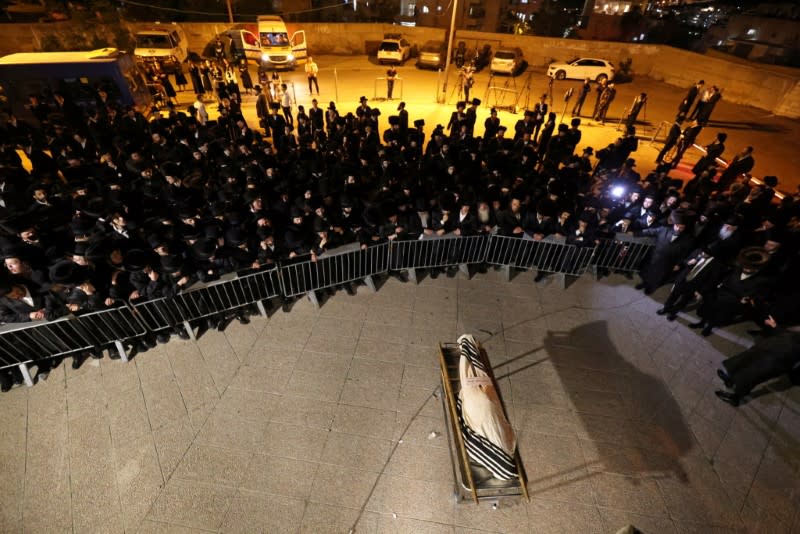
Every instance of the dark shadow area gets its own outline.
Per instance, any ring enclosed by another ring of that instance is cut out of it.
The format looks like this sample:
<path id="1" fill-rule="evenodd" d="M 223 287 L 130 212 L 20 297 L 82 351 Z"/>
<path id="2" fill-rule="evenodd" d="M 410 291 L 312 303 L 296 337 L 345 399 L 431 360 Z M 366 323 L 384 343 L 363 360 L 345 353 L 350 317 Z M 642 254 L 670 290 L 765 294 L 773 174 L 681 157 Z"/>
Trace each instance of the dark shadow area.
<path id="1" fill-rule="evenodd" d="M 639 474 L 657 478 L 659 474 L 671 473 L 679 480 L 684 482 L 688 479 L 679 461 L 695 446 L 693 436 L 672 394 L 660 379 L 639 370 L 621 355 L 610 338 L 606 321 L 594 321 L 563 332 L 549 331 L 543 342 L 549 358 L 557 371 L 565 392 L 571 400 L 582 423 L 587 439 L 595 443 L 599 462 L 605 472 L 633 475 Z"/>
<path id="2" fill-rule="evenodd" d="M 772 133 L 784 133 L 790 130 L 787 128 L 772 124 L 767 124 L 759 122 L 743 121 L 724 121 L 710 120 L 707 126 L 717 128 L 722 128 L 734 130 L 751 130 Z"/>

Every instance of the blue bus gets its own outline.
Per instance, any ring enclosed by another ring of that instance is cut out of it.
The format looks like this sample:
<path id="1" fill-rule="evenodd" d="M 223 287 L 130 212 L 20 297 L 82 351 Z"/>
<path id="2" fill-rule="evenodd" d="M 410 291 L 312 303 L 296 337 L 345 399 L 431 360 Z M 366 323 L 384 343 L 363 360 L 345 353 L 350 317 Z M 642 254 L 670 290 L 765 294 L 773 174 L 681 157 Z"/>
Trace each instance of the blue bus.
<path id="1" fill-rule="evenodd" d="M 145 115 L 149 115 L 152 98 L 144 76 L 132 56 L 112 48 L 91 51 L 75 52 L 51 52 L 17 53 L 0 58 L 0 87 L 7 100 L 5 106 L 19 118 L 36 123 L 35 118 L 28 107 L 29 95 L 36 95 L 46 103 L 52 104 L 54 93 L 60 93 L 85 110 L 98 105 L 98 94 L 101 89 L 108 94 L 107 101 L 124 106 L 133 106 Z"/>

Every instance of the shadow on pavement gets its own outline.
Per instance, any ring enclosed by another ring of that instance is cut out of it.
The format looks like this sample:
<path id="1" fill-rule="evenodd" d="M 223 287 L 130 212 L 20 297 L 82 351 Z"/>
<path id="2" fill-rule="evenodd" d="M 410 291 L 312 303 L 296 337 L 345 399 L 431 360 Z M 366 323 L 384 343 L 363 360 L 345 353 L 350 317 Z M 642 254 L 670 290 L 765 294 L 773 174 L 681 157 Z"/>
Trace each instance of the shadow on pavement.
<path id="1" fill-rule="evenodd" d="M 775 133 L 784 133 L 788 131 L 788 129 L 774 124 L 767 124 L 758 122 L 744 121 L 724 121 L 710 120 L 708 125 L 710 127 L 737 130 L 748 130 Z"/>
<path id="2" fill-rule="evenodd" d="M 649 478 L 673 477 L 685 484 L 688 478 L 680 461 L 693 448 L 694 439 L 677 403 L 664 383 L 658 378 L 641 371 L 620 354 L 610 337 L 606 321 L 594 321 L 563 332 L 549 331 L 543 341 L 547 353 L 583 427 L 581 439 L 590 441 L 596 457 L 586 456 L 587 464 L 594 464 L 600 471 L 631 476 L 640 475 Z"/>

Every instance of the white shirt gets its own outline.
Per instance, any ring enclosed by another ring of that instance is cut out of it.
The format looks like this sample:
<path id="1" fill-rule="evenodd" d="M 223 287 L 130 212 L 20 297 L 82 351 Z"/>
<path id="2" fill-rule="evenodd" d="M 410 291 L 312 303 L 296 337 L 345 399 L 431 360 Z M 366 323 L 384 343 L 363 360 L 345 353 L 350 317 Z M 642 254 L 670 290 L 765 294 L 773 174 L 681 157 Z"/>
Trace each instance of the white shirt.
<path id="1" fill-rule="evenodd" d="M 32 307 L 34 306 L 34 302 L 32 297 L 27 287 L 25 287 L 25 295 L 23 296 L 21 300 L 27 304 L 28 306 Z"/>
<path id="2" fill-rule="evenodd" d="M 281 98 L 281 103 L 282 107 L 291 107 L 292 105 L 292 100 L 291 96 L 287 90 L 286 92 L 284 92 Z"/>
<path id="3" fill-rule="evenodd" d="M 308 62 L 305 66 L 305 72 L 310 76 L 316 76 L 318 72 L 318 67 L 316 63 L 314 62 Z"/>

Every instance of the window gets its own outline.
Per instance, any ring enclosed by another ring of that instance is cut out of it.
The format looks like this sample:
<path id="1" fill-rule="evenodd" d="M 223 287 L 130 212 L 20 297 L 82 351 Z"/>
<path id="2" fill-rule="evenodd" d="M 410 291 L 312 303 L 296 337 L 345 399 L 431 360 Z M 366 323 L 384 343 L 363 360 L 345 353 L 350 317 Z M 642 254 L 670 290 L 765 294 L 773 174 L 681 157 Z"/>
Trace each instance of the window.
<path id="1" fill-rule="evenodd" d="M 158 35 L 140 34 L 136 36 L 136 46 L 139 48 L 151 48 L 155 49 L 164 48 L 172 48 L 172 45 L 168 36 L 169 35 Z"/>
<path id="2" fill-rule="evenodd" d="M 429 6 L 425 5 L 423 5 L 422 8 L 422 13 L 424 14 L 428 14 L 430 11 Z"/>
<path id="3" fill-rule="evenodd" d="M 409 3 L 407 7 L 407 13 L 406 11 L 407 16 L 412 17 L 415 15 L 416 5 L 415 3 Z"/>
<path id="4" fill-rule="evenodd" d="M 283 32 L 277 32 L 273 33 L 265 32 L 260 33 L 261 45 L 264 49 L 265 48 L 273 46 L 289 46 L 289 41 L 287 33 Z"/>
<path id="5" fill-rule="evenodd" d="M 246 45 L 253 46 L 258 46 L 258 41 L 255 35 L 249 32 L 242 32 L 243 40 Z"/>
<path id="6" fill-rule="evenodd" d="M 485 17 L 485 11 L 484 7 L 479 4 L 472 4 L 469 8 L 469 17 L 474 18 L 481 18 Z"/>
<path id="7" fill-rule="evenodd" d="M 757 32 L 756 33 L 756 29 L 752 28 L 751 28 L 747 30 L 746 35 L 749 37 L 755 37 Z"/>

